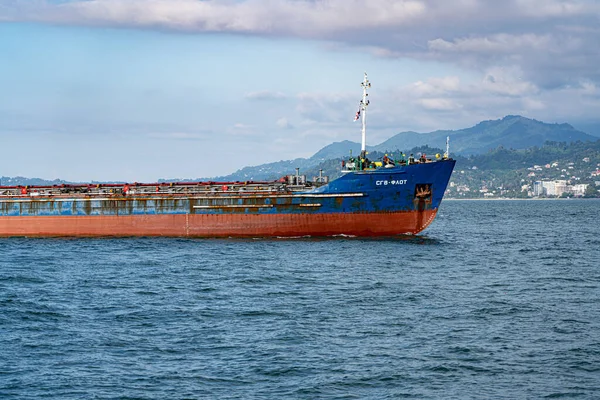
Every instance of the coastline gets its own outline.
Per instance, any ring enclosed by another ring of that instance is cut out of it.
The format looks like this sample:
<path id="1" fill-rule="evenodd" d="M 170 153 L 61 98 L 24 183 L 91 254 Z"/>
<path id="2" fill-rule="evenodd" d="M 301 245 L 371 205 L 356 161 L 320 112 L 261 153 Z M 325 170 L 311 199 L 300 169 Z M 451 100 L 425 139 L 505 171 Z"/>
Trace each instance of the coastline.
<path id="1" fill-rule="evenodd" d="M 584 198 L 580 197 L 568 198 L 450 198 L 444 197 L 442 201 L 561 201 L 584 200 L 593 200 L 598 198 Z"/>

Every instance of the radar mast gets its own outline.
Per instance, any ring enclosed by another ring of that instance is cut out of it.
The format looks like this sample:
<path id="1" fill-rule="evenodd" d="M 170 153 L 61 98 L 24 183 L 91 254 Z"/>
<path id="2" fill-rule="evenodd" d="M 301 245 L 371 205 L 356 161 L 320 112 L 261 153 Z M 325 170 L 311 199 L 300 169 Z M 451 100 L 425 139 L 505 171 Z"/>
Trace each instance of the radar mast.
<path id="1" fill-rule="evenodd" d="M 363 95 L 359 107 L 359 111 L 362 115 L 362 137 L 361 154 L 361 158 L 366 158 L 366 111 L 369 104 L 367 89 L 371 87 L 371 85 L 367 77 L 367 73 L 365 71 L 364 75 L 364 79 L 361 85 L 363 89 Z"/>

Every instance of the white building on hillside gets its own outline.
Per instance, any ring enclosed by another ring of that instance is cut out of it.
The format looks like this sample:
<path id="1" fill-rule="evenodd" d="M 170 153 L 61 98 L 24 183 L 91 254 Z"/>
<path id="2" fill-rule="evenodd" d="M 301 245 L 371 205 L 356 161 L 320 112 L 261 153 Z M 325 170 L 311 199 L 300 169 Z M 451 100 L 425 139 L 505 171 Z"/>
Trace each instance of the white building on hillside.
<path id="1" fill-rule="evenodd" d="M 565 180 L 556 180 L 555 182 L 554 180 L 555 186 L 555 194 L 556 196 L 560 196 L 564 193 L 568 191 L 567 181 Z"/>
<path id="2" fill-rule="evenodd" d="M 534 197 L 545 196 L 553 196 L 560 197 L 563 193 L 568 192 L 572 192 L 572 187 L 568 185 L 566 180 L 556 180 L 554 181 L 537 181 L 533 183 L 533 189 L 532 194 Z"/>
<path id="3" fill-rule="evenodd" d="M 556 191 L 556 186 L 554 181 L 542 181 L 542 185 L 544 194 L 550 196 L 557 196 Z"/>
<path id="4" fill-rule="evenodd" d="M 584 196 L 586 190 L 588 186 L 588 184 L 577 184 L 570 187 L 570 192 L 576 197 L 580 197 Z"/>
<path id="5" fill-rule="evenodd" d="M 535 181 L 533 184 L 533 191 L 532 193 L 534 197 L 538 197 L 544 195 L 544 191 L 542 183 L 542 181 Z"/>

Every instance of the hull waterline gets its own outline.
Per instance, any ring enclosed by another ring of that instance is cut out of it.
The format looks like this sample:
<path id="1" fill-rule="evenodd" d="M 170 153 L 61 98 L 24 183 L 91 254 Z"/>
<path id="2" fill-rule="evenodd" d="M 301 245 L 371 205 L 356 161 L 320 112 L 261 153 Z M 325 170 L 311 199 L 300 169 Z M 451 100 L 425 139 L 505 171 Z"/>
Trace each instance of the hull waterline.
<path id="1" fill-rule="evenodd" d="M 53 237 L 116 237 L 139 236 L 200 237 L 275 237 L 318 236 L 344 235 L 365 237 L 382 236 L 391 236 L 401 234 L 417 234 L 427 227 L 435 217 L 437 210 L 423 210 L 423 211 L 384 213 L 354 213 L 344 214 L 326 213 L 317 215 L 305 214 L 265 215 L 256 214 L 220 215 L 155 215 L 109 216 L 52 216 L 38 217 L 32 216 L 10 217 L 0 217 L 0 236 Z"/>

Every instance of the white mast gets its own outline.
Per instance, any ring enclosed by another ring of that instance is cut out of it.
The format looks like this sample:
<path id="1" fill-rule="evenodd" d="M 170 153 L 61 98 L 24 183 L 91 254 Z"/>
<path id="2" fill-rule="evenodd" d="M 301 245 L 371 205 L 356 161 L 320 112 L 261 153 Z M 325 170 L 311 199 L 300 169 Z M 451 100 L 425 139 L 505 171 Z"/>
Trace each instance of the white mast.
<path id="1" fill-rule="evenodd" d="M 362 114 L 362 136 L 361 157 L 365 158 L 366 154 L 366 109 L 369 104 L 367 89 L 371 87 L 371 85 L 367 77 L 367 73 L 365 71 L 364 75 L 364 79 L 361 85 L 363 88 L 363 94 L 359 109 Z"/>

